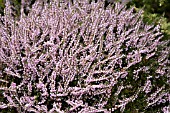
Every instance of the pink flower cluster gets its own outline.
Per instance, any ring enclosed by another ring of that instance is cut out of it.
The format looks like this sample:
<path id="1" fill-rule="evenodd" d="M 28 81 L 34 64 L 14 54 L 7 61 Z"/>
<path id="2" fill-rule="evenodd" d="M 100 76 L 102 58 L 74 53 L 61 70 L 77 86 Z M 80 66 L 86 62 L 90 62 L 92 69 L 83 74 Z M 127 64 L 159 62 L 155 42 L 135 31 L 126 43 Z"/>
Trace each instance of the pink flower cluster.
<path id="1" fill-rule="evenodd" d="M 81 0 L 73 3 L 67 2 L 58 2 L 61 0 L 55 0 L 48 3 L 42 1 L 44 0 L 37 0 L 28 14 L 29 15 L 24 14 L 22 6 L 21 9 L 21 14 L 19 19 L 16 19 L 13 15 L 12 9 L 9 0 L 6 0 L 5 16 L 0 16 L 0 62 L 3 66 L 0 67 L 0 83 L 3 84 L 0 89 L 3 91 L 3 97 L 7 99 L 0 103 L 0 109 L 11 108 L 16 108 L 17 112 L 54 113 L 56 112 L 61 113 L 68 112 L 93 113 L 102 112 L 109 113 L 118 109 L 123 112 L 127 104 L 138 98 L 139 93 L 144 92 L 149 95 L 152 90 L 152 84 L 149 73 L 150 66 L 137 67 L 136 65 L 157 55 L 158 48 L 161 44 L 166 45 L 166 42 L 161 42 L 162 35 L 160 31 L 160 26 L 145 25 L 141 19 L 142 11 L 136 13 L 134 8 L 128 9 L 123 5 L 119 3 L 115 3 L 114 6 L 108 6 L 104 9 L 104 2 L 101 1 L 88 3 L 88 0 Z M 149 75 L 148 76 L 145 84 L 141 85 L 134 94 L 129 97 L 125 95 L 119 99 L 118 97 L 124 89 L 131 89 L 133 85 L 124 85 L 123 83 L 130 75 L 129 70 L 134 66 L 136 66 L 133 71 L 133 80 L 135 81 L 140 79 L 139 77 L 142 71 Z M 169 67 L 166 65 L 169 64 L 168 55 L 169 48 L 168 47 L 162 52 L 160 52 L 160 57 L 158 57 L 158 68 L 156 72 L 158 76 L 157 78 L 164 76 L 169 79 Z M 159 101 L 170 102 L 169 95 L 165 87 L 158 87 L 158 90 L 153 93 L 148 99 L 146 109 Z M 105 109 L 111 95 L 116 96 L 115 103 L 111 109 Z M 112 94 L 112 90 L 119 82 L 121 85 L 117 89 L 116 93 Z M 166 111 L 167 107 L 163 107 L 162 110 Z"/>

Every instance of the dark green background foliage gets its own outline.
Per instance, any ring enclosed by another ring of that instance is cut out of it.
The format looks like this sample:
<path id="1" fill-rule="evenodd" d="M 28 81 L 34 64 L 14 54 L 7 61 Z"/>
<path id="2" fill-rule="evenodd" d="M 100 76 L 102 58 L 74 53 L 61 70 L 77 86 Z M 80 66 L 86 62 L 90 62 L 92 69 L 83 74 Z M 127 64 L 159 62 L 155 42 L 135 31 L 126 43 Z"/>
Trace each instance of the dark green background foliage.
<path id="1" fill-rule="evenodd" d="M 137 10 L 141 9 L 141 7 L 144 11 L 143 18 L 144 18 L 144 22 L 150 24 L 158 24 L 160 23 L 162 31 L 164 34 L 164 38 L 162 39 L 169 39 L 170 35 L 170 7 L 169 9 L 170 5 L 170 1 L 168 0 L 133 0 L 127 4 L 129 6 L 127 7 L 135 6 Z"/>
<path id="2" fill-rule="evenodd" d="M 170 38 L 170 1 L 168 0 L 133 0 L 127 4 L 127 7 L 131 7 L 135 6 L 137 11 L 141 9 L 145 10 L 144 11 L 143 16 L 142 14 L 145 23 L 150 24 L 159 24 L 161 25 L 161 29 L 164 35 L 163 40 L 169 40 Z M 158 65 L 156 60 L 157 58 L 155 55 L 155 57 L 149 60 L 143 59 L 143 61 L 137 65 L 133 66 L 130 69 L 129 67 L 128 79 L 122 80 L 124 79 L 119 79 L 119 81 L 117 85 L 112 89 L 113 94 L 116 92 L 119 85 L 123 84 L 123 86 L 130 85 L 134 86 L 133 87 L 132 89 L 126 89 L 122 91 L 118 98 L 120 99 L 122 95 L 126 95 L 128 97 L 134 94 L 134 92 L 136 92 L 141 85 L 145 85 L 144 84 L 148 75 L 145 73 L 141 73 L 140 79 L 134 82 L 132 77 L 133 71 L 136 68 L 142 66 L 147 66 L 152 64 L 153 66 L 153 68 L 149 70 L 151 75 L 153 76 L 153 80 L 151 80 L 155 85 L 160 86 L 160 87 L 164 85 L 164 80 L 165 82 L 167 78 L 165 77 L 160 77 L 159 79 L 155 79 L 155 70 Z M 130 103 L 126 106 L 125 113 L 132 113 L 145 112 L 144 109 L 150 113 L 155 113 L 161 111 L 161 106 L 165 106 L 162 104 L 161 105 L 154 107 L 156 108 L 149 108 L 145 109 L 146 103 L 146 99 L 148 96 L 141 92 L 140 92 L 138 97 L 135 101 Z M 20 17 L 19 16 L 20 14 L 21 0 L 11 0 L 11 4 L 13 4 L 14 5 L 14 9 L 16 13 L 16 16 Z M 115 99 L 115 95 L 112 95 L 106 107 L 107 108 L 109 109 L 117 103 Z M 5 4 L 4 6 L 5 0 L 0 0 L 0 14 L 4 14 L 3 10 L 5 6 Z M 34 0 L 29 0 L 31 1 L 29 5 L 30 9 L 31 7 L 31 5 L 36 1 Z M 0 112 L 4 113 L 8 113 L 7 112 L 5 108 L 2 112 L 1 110 Z M 15 112 L 15 109 L 11 109 L 10 113 Z M 169 85 L 165 83 L 165 88 L 166 86 L 168 90 Z M 117 113 L 121 112 L 118 110 L 114 112 Z M 25 9 L 25 13 L 28 13 L 27 9 L 26 11 Z M 1 95 L 2 91 L 1 93 L 0 91 L 0 97 Z M 154 86 L 153 89 L 154 91 Z M 169 103 L 164 103 L 167 104 Z"/>

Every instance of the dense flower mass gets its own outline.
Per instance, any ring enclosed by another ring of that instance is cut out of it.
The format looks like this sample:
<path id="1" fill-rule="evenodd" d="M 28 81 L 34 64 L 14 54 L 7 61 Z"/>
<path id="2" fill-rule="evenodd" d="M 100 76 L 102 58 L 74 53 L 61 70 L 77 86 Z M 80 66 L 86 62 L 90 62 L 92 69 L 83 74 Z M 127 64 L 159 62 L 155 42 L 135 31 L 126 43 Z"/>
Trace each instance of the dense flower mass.
<path id="1" fill-rule="evenodd" d="M 14 109 L 20 113 L 34 112 L 35 113 L 70 113 L 74 112 L 87 113 L 109 113 L 117 110 L 122 112 L 130 109 L 142 111 L 151 109 L 155 106 L 160 106 L 160 110 L 165 112 L 169 110 L 170 94 L 169 86 L 170 82 L 169 58 L 169 42 L 161 40 L 163 36 L 160 31 L 160 26 L 146 25 L 142 22 L 142 11 L 136 12 L 134 8 L 128 9 L 122 4 L 118 3 L 105 7 L 103 1 L 93 2 L 86 0 L 70 2 L 59 2 L 59 0 L 54 0 L 49 3 L 38 0 L 34 3 L 29 13 L 25 14 L 21 5 L 21 14 L 18 20 L 13 16 L 12 7 L 9 1 L 6 0 L 5 16 L 0 16 L 0 71 L 1 95 L 5 99 L 0 99 L 0 109 L 8 109 L 6 108 Z M 138 104 L 144 105 L 140 108 Z M 136 106 L 132 104 L 138 102 Z"/>

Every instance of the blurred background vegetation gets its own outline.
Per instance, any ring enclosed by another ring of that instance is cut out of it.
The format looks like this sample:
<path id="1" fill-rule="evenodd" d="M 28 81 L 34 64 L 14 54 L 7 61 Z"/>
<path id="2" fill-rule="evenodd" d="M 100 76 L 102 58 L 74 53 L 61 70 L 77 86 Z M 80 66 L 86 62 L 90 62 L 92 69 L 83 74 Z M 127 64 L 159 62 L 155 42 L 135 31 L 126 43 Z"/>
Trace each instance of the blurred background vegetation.
<path id="1" fill-rule="evenodd" d="M 165 40 L 169 40 L 170 38 L 170 1 L 168 0 L 133 0 L 127 4 L 129 8 L 130 7 L 134 6 L 138 9 L 141 9 L 141 7 L 144 11 L 143 18 L 144 16 L 144 22 L 150 24 L 160 24 L 161 26 L 162 31 L 164 34 L 164 38 Z"/>

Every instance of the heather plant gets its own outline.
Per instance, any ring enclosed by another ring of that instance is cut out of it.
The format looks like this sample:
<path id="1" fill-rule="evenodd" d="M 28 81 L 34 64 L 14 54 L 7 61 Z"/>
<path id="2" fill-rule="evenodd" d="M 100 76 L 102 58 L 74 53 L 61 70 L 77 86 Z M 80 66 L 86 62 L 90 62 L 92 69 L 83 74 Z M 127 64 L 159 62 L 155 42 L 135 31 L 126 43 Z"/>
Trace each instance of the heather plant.
<path id="1" fill-rule="evenodd" d="M 38 113 L 68 113 L 72 112 L 89 113 L 93 113 L 128 112 L 143 112 L 147 111 L 152 112 L 168 112 L 170 99 L 170 90 L 169 86 L 170 82 L 169 51 L 169 41 L 162 41 L 163 36 L 161 32 L 160 25 L 147 25 L 142 22 L 142 10 L 136 12 L 135 8 L 127 9 L 123 4 L 117 3 L 104 7 L 104 1 L 90 2 L 87 0 L 73 2 L 54 0 L 49 3 L 38 0 L 34 3 L 28 14 L 24 14 L 24 7 L 21 5 L 21 13 L 20 17 L 16 19 L 11 8 L 10 2 L 6 0 L 6 4 L 4 16 L 0 16 L 0 78 L 1 86 L 0 110 L 10 110 L 14 112 L 23 113 L 31 112 Z"/>

